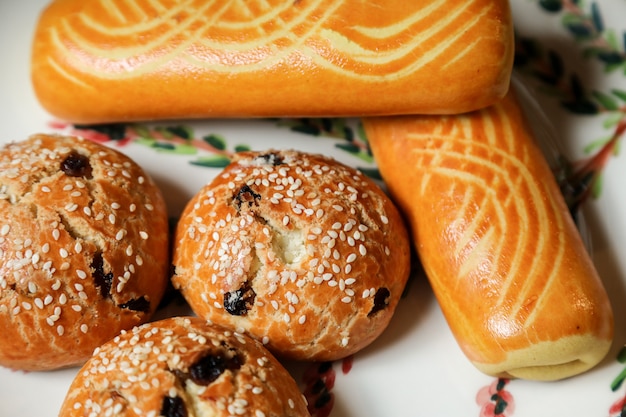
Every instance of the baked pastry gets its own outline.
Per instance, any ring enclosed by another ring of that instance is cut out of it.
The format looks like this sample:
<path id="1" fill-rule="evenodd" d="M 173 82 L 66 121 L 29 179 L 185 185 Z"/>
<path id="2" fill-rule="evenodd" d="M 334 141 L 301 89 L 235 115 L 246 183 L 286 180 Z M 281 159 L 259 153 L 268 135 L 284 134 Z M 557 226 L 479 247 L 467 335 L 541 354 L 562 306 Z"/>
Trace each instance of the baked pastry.
<path id="1" fill-rule="evenodd" d="M 34 90 L 43 107 L 59 118 L 76 123 L 99 123 L 137 120 L 208 117 L 343 116 L 410 113 L 459 113 L 487 106 L 503 96 L 508 89 L 514 49 L 512 20 L 508 0 L 441 0 L 436 2 L 388 0 L 383 3 L 352 0 L 324 0 L 270 1 L 254 3 L 226 0 L 183 2 L 157 2 L 146 0 L 53 0 L 41 15 L 34 36 L 31 71 Z"/>
<path id="2" fill-rule="evenodd" d="M 613 333 L 612 308 L 600 278 L 581 239 L 550 168 L 537 145 L 512 90 L 506 98 L 490 108 L 460 116 L 441 116 L 373 118 L 364 121 L 365 130 L 382 176 L 388 185 L 390 193 L 408 220 L 420 259 L 448 323 L 461 348 L 478 369 L 491 375 L 542 380 L 556 380 L 584 372 L 600 362 L 611 346 Z"/>
<path id="3" fill-rule="evenodd" d="M 243 152 L 236 154 L 230 165 L 192 198 L 181 215 L 173 242 L 174 287 L 180 290 L 196 314 L 226 327 L 246 332 L 261 341 L 279 357 L 321 361 L 338 359 L 356 352 L 372 342 L 388 325 L 406 284 L 410 268 L 410 249 L 406 227 L 395 206 L 377 185 L 362 173 L 325 156 L 295 151 L 270 151 L 264 152 Z"/>
<path id="4" fill-rule="evenodd" d="M 165 203 L 157 186 L 139 166 L 126 156 L 103 145 L 73 137 L 46 135 L 34 135 L 24 141 L 5 145 L 0 151 L 0 365 L 11 368 L 29 370 L 45 370 L 81 364 L 92 354 L 94 348 L 113 337 L 119 332 L 147 320 L 155 310 L 168 282 L 168 224 Z"/>
<path id="5" fill-rule="evenodd" d="M 141 416 L 177 417 L 181 416 L 210 417 L 225 417 L 239 415 L 262 417 L 308 417 L 307 404 L 292 376 L 260 343 L 244 335 L 222 329 L 196 317 L 174 317 L 142 325 L 120 335 L 96 350 L 93 356 L 81 369 L 72 383 L 60 410 L 59 417 L 85 416 L 89 415 L 130 417 Z"/>

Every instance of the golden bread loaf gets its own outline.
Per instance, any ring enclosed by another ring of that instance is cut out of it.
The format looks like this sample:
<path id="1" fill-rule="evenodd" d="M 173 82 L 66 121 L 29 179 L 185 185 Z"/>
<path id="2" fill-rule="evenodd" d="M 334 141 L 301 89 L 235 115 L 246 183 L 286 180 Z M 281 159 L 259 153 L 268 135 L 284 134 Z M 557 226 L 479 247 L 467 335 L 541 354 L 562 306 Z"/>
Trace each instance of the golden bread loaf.
<path id="1" fill-rule="evenodd" d="M 487 106 L 503 96 L 508 89 L 513 59 L 513 31 L 509 5 L 506 0 L 459 0 L 366 2 L 353 0 L 313 0 L 250 2 L 223 0 L 197 1 L 101 0 L 54 0 L 42 13 L 36 29 L 32 51 L 32 79 L 35 92 L 44 108 L 57 117 L 76 123 L 97 123 L 150 119 L 277 116 L 338 116 L 417 113 L 459 113 Z"/>
<path id="2" fill-rule="evenodd" d="M 602 283 L 586 250 L 546 160 L 535 142 L 512 90 L 504 99 L 492 107 L 464 115 L 373 118 L 364 121 L 366 133 L 390 193 L 408 220 L 416 249 L 447 321 L 462 350 L 476 367 L 487 374 L 542 380 L 554 380 L 571 376 L 590 369 L 606 355 L 612 342 L 613 328 L 612 308 Z"/>
<path id="3" fill-rule="evenodd" d="M 46 135 L 34 135 L 27 140 L 8 144 L 0 149 L 0 366 L 28 370 L 46 370 L 81 364 L 90 357 L 95 348 L 116 335 L 119 331 L 147 321 L 158 306 L 168 282 L 169 256 L 168 221 L 164 199 L 156 185 L 138 165 L 126 156 L 106 146 L 73 137 Z"/>
<path id="4" fill-rule="evenodd" d="M 125 331 L 99 348 L 77 374 L 70 387 L 60 410 L 59 417 L 105 416 L 130 417 L 145 416 L 178 417 L 185 416 L 206 417 L 254 416 L 277 417 L 309 417 L 306 402 L 291 375 L 260 343 L 244 335 L 225 330 L 196 317 L 174 317 L 150 323 Z"/>
<path id="5" fill-rule="evenodd" d="M 303 360 L 327 361 L 345 357 L 365 347 L 381 334 L 391 319 L 402 294 L 410 272 L 410 247 L 406 226 L 397 209 L 378 186 L 361 172 L 326 156 L 294 151 L 270 151 L 264 152 L 242 152 L 237 154 L 229 166 L 190 200 L 181 216 L 174 241 L 173 264 L 176 272 L 172 279 L 174 287 L 180 290 L 196 314 L 226 327 L 244 331 L 261 341 L 277 356 Z"/>

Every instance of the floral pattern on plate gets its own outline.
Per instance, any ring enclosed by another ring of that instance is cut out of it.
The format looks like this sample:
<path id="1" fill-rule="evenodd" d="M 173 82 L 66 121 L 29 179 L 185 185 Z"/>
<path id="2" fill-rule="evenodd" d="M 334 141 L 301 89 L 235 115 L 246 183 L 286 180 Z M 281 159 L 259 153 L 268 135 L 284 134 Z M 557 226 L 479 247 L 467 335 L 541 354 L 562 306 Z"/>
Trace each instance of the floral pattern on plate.
<path id="1" fill-rule="evenodd" d="M 626 132 L 626 25 L 622 19 L 626 14 L 626 5 L 623 1 L 547 0 L 512 0 L 517 35 L 516 46 L 516 72 L 533 93 L 558 131 L 566 124 L 589 126 L 557 138 L 567 149 L 560 155 L 564 175 L 559 177 L 568 203 L 574 212 L 589 206 L 600 206 L 616 192 L 610 176 L 617 164 L 623 166 L 621 150 Z M 448 411 L 465 407 L 463 415 L 517 417 L 566 414 L 577 417 L 589 416 L 584 409 L 569 404 L 593 391 L 590 408 L 611 417 L 626 416 L 626 348 L 623 334 L 619 332 L 616 348 L 601 368 L 589 375 L 549 385 L 487 377 L 473 373 L 450 346 L 455 342 L 447 337 L 428 346 L 439 374 L 426 374 L 421 389 L 432 387 L 436 397 L 399 386 L 415 381 L 419 370 L 394 351 L 383 359 L 407 369 L 401 383 L 384 393 L 415 396 L 410 401 L 420 401 L 420 415 L 448 415 Z M 136 153 L 153 154 L 166 160 L 184 156 L 185 163 L 196 168 L 217 171 L 228 163 L 233 153 L 263 145 L 247 138 L 199 128 L 196 122 L 176 122 L 157 124 L 124 124 L 101 126 L 74 126 L 54 121 L 41 128 L 58 132 L 79 134 Z M 362 395 L 377 381 L 363 380 L 379 371 L 371 358 L 376 354 L 369 351 L 336 363 L 311 364 L 295 368 L 314 417 L 352 417 L 354 413 L 349 405 L 350 401 L 368 403 L 368 396 L 392 403 L 393 399 L 377 398 L 376 394 Z M 283 130 L 320 143 L 376 179 L 380 178 L 363 132 L 357 120 L 331 119 L 274 119 L 259 122 L 269 130 Z M 406 304 L 432 302 L 426 296 L 416 293 L 429 290 L 422 277 L 416 276 L 412 280 L 401 318 L 417 316 L 420 323 L 442 332 L 440 317 L 426 312 L 424 306 L 417 312 L 407 310 Z M 19 384 L 30 385 L 42 379 L 51 386 L 71 379 L 71 372 L 57 375 L 19 375 Z M 403 332 L 409 325 L 395 322 L 395 326 L 376 349 L 406 342 Z M 377 410 L 384 409 L 394 416 L 403 411 L 388 403 L 378 408 L 371 407 L 372 415 L 380 415 Z M 5 387 L 9 378 L 15 376 L 0 369 L 0 387 Z M 450 349 L 437 356 L 440 346 Z M 450 406 L 457 398 L 463 406 Z M 55 415 L 57 410 L 48 408 L 48 415 Z M 4 408 L 0 403 L 0 415 L 4 415 Z"/>

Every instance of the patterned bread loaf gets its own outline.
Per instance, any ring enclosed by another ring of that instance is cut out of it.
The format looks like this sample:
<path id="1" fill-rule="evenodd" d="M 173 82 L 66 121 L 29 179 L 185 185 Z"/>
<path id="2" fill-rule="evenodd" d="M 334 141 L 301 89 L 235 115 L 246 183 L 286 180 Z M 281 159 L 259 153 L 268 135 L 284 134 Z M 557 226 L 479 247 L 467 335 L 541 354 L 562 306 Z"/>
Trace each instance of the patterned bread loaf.
<path id="1" fill-rule="evenodd" d="M 571 217 L 549 166 L 533 138 L 516 97 L 512 91 L 505 99 L 490 108 L 462 116 L 436 116 L 366 119 L 365 126 L 372 148 L 391 193 L 410 223 L 415 245 L 443 312 L 462 349 L 476 367 L 488 374 L 542 380 L 556 380 L 586 371 L 598 363 L 610 349 L 613 332 L 613 313 L 608 297 Z"/>
<path id="2" fill-rule="evenodd" d="M 513 56 L 513 35 L 509 4 L 504 0 L 460 0 L 367 2 L 352 0 L 270 0 L 265 2 L 142 0 L 56 0 L 43 12 L 37 25 L 32 52 L 32 82 L 41 104 L 53 115 L 72 122 L 88 123 L 150 119 L 193 118 L 197 117 L 338 116 L 410 113 L 457 113 L 487 106 L 503 96 L 508 88 Z"/>

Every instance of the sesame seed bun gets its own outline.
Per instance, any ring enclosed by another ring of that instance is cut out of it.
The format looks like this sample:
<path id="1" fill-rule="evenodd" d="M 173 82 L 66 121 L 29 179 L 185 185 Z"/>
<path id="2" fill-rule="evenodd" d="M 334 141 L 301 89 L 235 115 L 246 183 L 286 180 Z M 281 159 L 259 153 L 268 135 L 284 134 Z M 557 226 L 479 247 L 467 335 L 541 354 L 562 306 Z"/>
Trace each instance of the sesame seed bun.
<path id="1" fill-rule="evenodd" d="M 35 135 L 22 142 L 9 144 L 0 149 L 0 365 L 11 368 L 29 370 L 46 370 L 81 364 L 90 357 L 96 347 L 115 336 L 120 331 L 146 321 L 153 313 L 163 295 L 168 279 L 168 232 L 166 207 L 158 188 L 139 166 L 123 154 L 102 145 L 73 137 Z"/>
<path id="2" fill-rule="evenodd" d="M 183 212 L 176 232 L 173 261 L 176 270 L 171 282 L 179 289 L 197 315 L 224 326 L 246 332 L 266 344 L 269 349 L 280 357 L 303 360 L 335 360 L 352 354 L 366 346 L 382 333 L 390 321 L 407 281 L 410 268 L 410 249 L 406 227 L 397 209 L 376 183 L 360 172 L 326 156 L 291 151 L 239 152 L 228 167 L 194 196 Z"/>
<path id="3" fill-rule="evenodd" d="M 258 342 L 244 335 L 225 330 L 196 317 L 174 317 L 142 325 L 121 334 L 99 348 L 78 373 L 71 384 L 58 417 L 97 415 L 170 417 L 192 415 L 198 417 L 224 417 L 238 415 L 261 417 L 309 417 L 306 403 L 295 381 L 282 365 Z"/>

